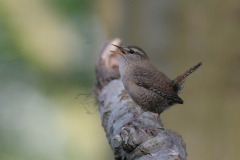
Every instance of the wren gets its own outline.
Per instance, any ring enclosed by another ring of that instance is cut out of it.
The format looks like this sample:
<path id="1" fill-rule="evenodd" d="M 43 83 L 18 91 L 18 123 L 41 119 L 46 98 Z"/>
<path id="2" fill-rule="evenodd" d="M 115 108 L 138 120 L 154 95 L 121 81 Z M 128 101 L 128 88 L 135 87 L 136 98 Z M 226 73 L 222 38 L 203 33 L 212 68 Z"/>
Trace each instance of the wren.
<path id="1" fill-rule="evenodd" d="M 159 114 L 152 128 L 152 132 L 154 129 L 157 121 L 159 117 L 162 112 L 170 107 L 175 104 L 183 104 L 183 100 L 178 96 L 179 92 L 183 89 L 186 77 L 192 73 L 202 65 L 202 62 L 197 64 L 172 80 L 168 77 L 151 63 L 146 53 L 140 48 L 136 46 L 119 46 L 111 44 L 116 47 L 121 51 L 111 51 L 118 54 L 119 62 L 119 69 L 121 77 L 122 82 L 127 92 L 131 98 L 136 104 L 140 106 L 143 111 L 132 119 L 126 124 L 124 126 L 132 123 L 136 118 L 142 114 L 147 111 Z"/>

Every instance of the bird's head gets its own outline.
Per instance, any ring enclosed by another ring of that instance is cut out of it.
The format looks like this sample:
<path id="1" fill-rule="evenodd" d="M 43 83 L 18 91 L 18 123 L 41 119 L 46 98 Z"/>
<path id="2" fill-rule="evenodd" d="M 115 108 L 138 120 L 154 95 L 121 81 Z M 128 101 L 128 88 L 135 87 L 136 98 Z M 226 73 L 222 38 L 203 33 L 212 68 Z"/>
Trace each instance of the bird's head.
<path id="1" fill-rule="evenodd" d="M 120 50 L 118 51 L 113 51 L 113 52 L 118 54 L 120 59 L 120 61 L 127 61 L 129 63 L 136 61 L 140 61 L 149 60 L 149 59 L 146 53 L 140 48 L 136 46 L 119 46 L 112 44 L 114 46 L 118 48 Z"/>

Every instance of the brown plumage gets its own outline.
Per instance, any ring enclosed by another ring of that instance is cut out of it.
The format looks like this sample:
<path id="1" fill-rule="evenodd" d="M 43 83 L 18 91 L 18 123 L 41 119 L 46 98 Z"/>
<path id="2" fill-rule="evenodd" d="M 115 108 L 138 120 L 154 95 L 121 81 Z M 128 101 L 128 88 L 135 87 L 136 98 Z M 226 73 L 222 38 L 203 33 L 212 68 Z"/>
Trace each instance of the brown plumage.
<path id="1" fill-rule="evenodd" d="M 185 78 L 192 73 L 198 68 L 202 65 L 202 61 L 188 70 L 182 74 L 178 76 L 173 80 L 169 78 L 162 72 L 153 65 L 151 64 L 147 55 L 141 48 L 134 46 L 118 46 L 114 45 L 122 52 L 114 52 L 119 54 L 119 69 L 122 81 L 125 88 L 127 92 L 134 102 L 138 104 L 141 108 L 144 111 L 138 115 L 128 122 L 127 124 L 131 124 L 135 119 L 143 113 L 147 111 L 159 114 L 157 118 L 158 120 L 160 114 L 165 110 L 175 104 L 183 104 L 183 100 L 177 94 L 183 89 Z M 153 131 L 157 120 L 152 129 Z"/>

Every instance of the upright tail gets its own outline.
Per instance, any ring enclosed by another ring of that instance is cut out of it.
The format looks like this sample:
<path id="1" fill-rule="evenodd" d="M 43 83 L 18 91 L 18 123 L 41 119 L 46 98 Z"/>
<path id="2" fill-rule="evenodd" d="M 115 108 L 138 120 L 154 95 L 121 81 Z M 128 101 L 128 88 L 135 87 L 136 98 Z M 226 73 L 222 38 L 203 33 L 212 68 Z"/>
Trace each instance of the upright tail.
<path id="1" fill-rule="evenodd" d="M 174 86 L 176 86 L 177 93 L 178 92 L 179 92 L 183 89 L 185 80 L 188 75 L 189 75 L 199 68 L 202 64 L 202 62 L 201 62 L 197 64 L 192 67 L 186 71 L 182 74 L 176 77 L 173 81 Z"/>

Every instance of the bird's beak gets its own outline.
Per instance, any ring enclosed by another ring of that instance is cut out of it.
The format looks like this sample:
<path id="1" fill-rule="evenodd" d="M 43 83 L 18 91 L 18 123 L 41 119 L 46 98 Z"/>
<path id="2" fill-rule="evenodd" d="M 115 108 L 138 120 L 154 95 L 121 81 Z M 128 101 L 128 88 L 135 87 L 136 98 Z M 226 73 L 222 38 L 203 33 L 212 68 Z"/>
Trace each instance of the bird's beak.
<path id="1" fill-rule="evenodd" d="M 123 47 L 112 44 L 114 46 L 118 48 L 121 52 L 115 51 L 111 51 L 120 55 L 125 55 L 126 54 L 123 48 Z"/>

